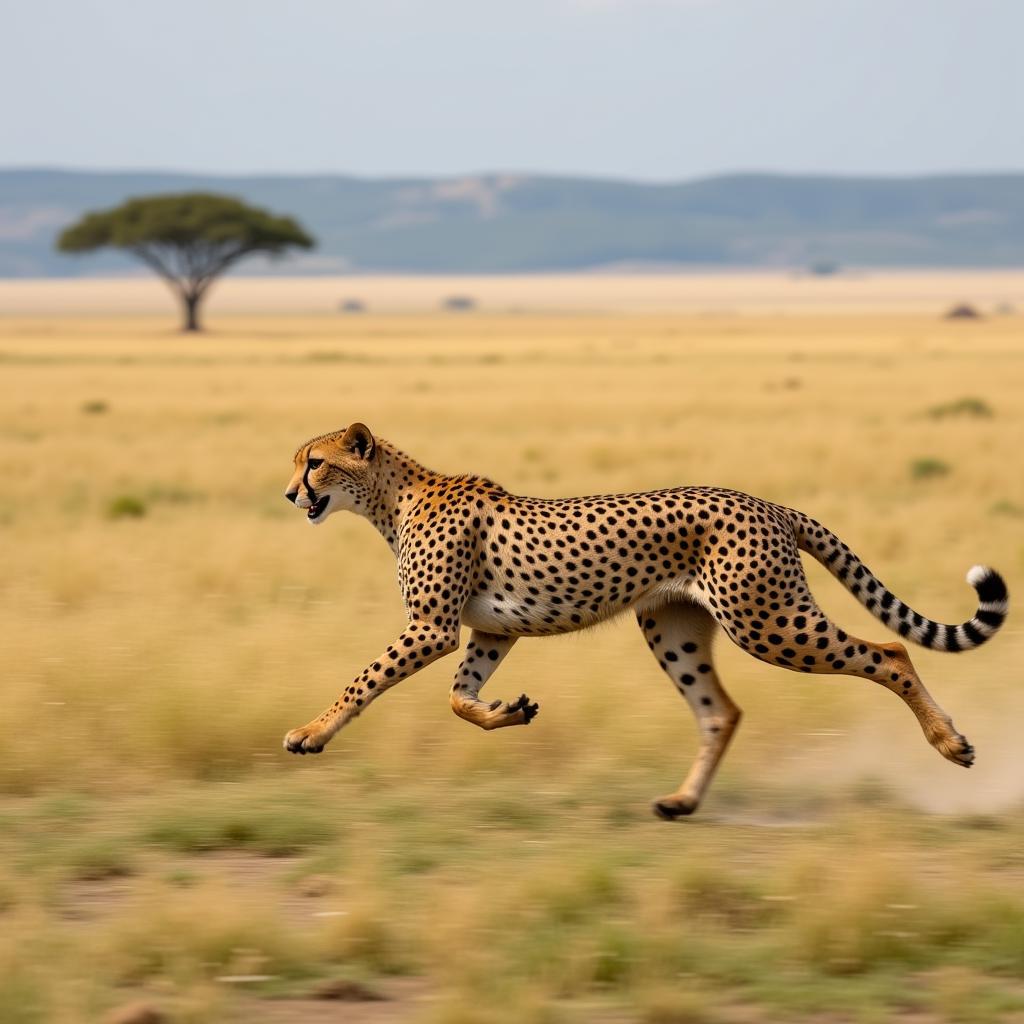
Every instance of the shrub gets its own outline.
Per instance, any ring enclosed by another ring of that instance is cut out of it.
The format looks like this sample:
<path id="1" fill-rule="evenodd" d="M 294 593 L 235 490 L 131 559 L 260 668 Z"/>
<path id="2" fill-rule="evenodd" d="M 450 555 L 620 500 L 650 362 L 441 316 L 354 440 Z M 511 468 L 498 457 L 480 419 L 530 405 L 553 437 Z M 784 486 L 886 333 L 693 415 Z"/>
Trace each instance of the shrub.
<path id="1" fill-rule="evenodd" d="M 132 855 L 123 846 L 104 836 L 75 843 L 65 854 L 68 876 L 81 881 L 97 881 L 128 876 L 134 873 L 134 865 Z"/>
<path id="2" fill-rule="evenodd" d="M 999 500 L 991 505 L 989 509 L 990 514 L 1015 518 L 1020 518 L 1024 517 L 1024 507 L 1007 500 Z"/>
<path id="3" fill-rule="evenodd" d="M 950 308 L 945 315 L 945 319 L 950 320 L 961 320 L 965 319 L 974 320 L 981 319 L 981 314 L 972 305 L 965 303 L 961 303 Z"/>
<path id="4" fill-rule="evenodd" d="M 994 414 L 992 407 L 982 399 L 975 397 L 964 397 L 952 401 L 931 406 L 926 412 L 929 417 L 936 419 L 959 416 L 963 416 L 975 418 L 991 418 Z"/>
<path id="5" fill-rule="evenodd" d="M 942 460 L 931 457 L 923 457 L 910 461 L 910 474 L 913 479 L 920 480 L 934 478 L 948 475 L 951 471 L 951 467 Z"/>
<path id="6" fill-rule="evenodd" d="M 142 518 L 147 514 L 147 508 L 145 502 L 132 495 L 120 495 L 111 500 L 107 507 L 107 517 L 111 519 Z"/>

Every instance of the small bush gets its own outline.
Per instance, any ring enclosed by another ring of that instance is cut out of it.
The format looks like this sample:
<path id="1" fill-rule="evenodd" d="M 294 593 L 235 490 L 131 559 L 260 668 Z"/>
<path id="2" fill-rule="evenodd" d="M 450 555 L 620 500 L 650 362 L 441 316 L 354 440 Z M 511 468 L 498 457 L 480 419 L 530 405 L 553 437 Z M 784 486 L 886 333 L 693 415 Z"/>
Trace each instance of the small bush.
<path id="1" fill-rule="evenodd" d="M 976 320 L 981 319 L 981 315 L 977 309 L 967 303 L 961 303 L 950 308 L 945 315 L 945 319 L 950 320 Z"/>
<path id="2" fill-rule="evenodd" d="M 961 416 L 975 418 L 990 418 L 994 415 L 994 411 L 990 405 L 982 399 L 975 397 L 964 397 L 956 400 L 935 405 L 926 410 L 926 415 L 934 419 L 940 419 Z"/>
<path id="3" fill-rule="evenodd" d="M 109 412 L 109 406 L 107 402 L 102 400 L 90 400 L 83 403 L 80 408 L 82 413 L 88 415 L 101 415 Z"/>
<path id="4" fill-rule="evenodd" d="M 951 471 L 951 467 L 942 460 L 931 457 L 923 457 L 911 461 L 909 469 L 911 477 L 916 480 L 930 479 L 948 475 Z"/>
<path id="5" fill-rule="evenodd" d="M 147 513 L 147 507 L 144 501 L 132 495 L 121 495 L 111 500 L 107 507 L 107 518 L 114 520 L 134 518 L 136 519 L 144 517 Z"/>
<path id="6" fill-rule="evenodd" d="M 1001 500 L 992 504 L 989 509 L 990 514 L 999 516 L 1003 516 L 1013 518 L 1024 518 L 1024 507 L 1007 500 Z"/>
<path id="7" fill-rule="evenodd" d="M 91 840 L 86 840 L 74 845 L 65 855 L 68 875 L 79 881 L 101 881 L 112 878 L 124 877 L 134 873 L 134 863 L 132 857 L 124 847 L 105 838 Z"/>

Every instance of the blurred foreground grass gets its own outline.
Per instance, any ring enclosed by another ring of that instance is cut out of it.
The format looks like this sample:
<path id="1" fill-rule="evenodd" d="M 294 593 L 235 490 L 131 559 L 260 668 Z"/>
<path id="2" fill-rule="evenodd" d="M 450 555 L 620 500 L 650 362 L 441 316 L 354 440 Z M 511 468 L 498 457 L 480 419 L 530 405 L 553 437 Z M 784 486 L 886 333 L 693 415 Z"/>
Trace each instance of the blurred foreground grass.
<path id="1" fill-rule="evenodd" d="M 490 771 L 458 779 L 398 780 L 385 771 L 320 768 L 287 777 L 263 771 L 243 782 L 164 787 L 132 798 L 65 795 L 7 802 L 2 815 L 4 868 L 0 878 L 0 1018 L 6 1022 L 99 1020 L 109 1006 L 142 994 L 180 1021 L 249 1020 L 299 1004 L 326 979 L 348 979 L 401 1002 L 401 1019 L 428 1022 L 781 1020 L 779 1019 L 1008 1021 L 1024 1013 L 1024 826 L 1010 815 L 930 816 L 902 805 L 879 782 L 838 789 L 723 786 L 713 810 L 679 828 L 658 828 L 636 797 L 639 789 L 657 784 L 657 771 L 613 766 L 541 789 Z"/>
<path id="2" fill-rule="evenodd" d="M 980 751 L 970 774 L 938 759 L 900 703 L 857 681 L 810 679 L 768 668 L 722 645 L 721 674 L 747 717 L 704 810 L 682 826 L 655 822 L 646 803 L 679 782 L 695 749 L 694 727 L 629 620 L 581 635 L 520 644 L 490 686 L 503 697 L 528 689 L 543 711 L 530 729 L 483 735 L 451 716 L 445 695 L 455 658 L 398 687 L 314 760 L 289 758 L 278 746 L 285 730 L 308 719 L 399 631 L 402 619 L 392 556 L 366 524 L 338 518 L 312 531 L 281 497 L 295 446 L 311 435 L 360 418 L 435 469 L 485 472 L 515 491 L 553 495 L 717 482 L 800 507 L 833 527 L 903 599 L 946 621 L 962 621 L 974 606 L 962 572 L 978 560 L 998 566 L 1016 594 L 1024 577 L 1023 356 L 1016 318 L 956 325 L 914 316 L 417 316 L 226 319 L 206 338 L 184 340 L 146 318 L 0 320 L 0 525 L 3 690 L 0 705 L 0 1021 L 92 1021 L 137 996 L 181 1020 L 296 1020 L 314 1011 L 305 996 L 324 978 L 352 977 L 393 998 L 353 1008 L 336 1019 L 478 1024 L 552 1021 L 951 1020 L 1024 1020 L 1024 772 L 1018 735 L 1024 642 L 1013 618 L 991 647 L 960 657 L 914 652 L 922 676 Z M 841 622 L 874 638 L 888 634 L 820 569 L 808 567 L 819 601 Z"/>

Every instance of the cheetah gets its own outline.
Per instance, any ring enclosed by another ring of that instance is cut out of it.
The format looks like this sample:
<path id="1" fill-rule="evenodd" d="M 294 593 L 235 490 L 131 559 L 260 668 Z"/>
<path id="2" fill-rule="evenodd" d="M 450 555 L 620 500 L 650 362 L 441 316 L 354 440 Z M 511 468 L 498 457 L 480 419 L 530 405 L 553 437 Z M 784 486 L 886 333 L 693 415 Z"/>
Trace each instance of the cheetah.
<path id="1" fill-rule="evenodd" d="M 696 811 L 742 717 L 716 673 L 711 646 L 718 631 L 759 660 L 799 672 L 853 675 L 876 683 L 899 696 L 914 713 L 929 743 L 954 764 L 971 767 L 975 750 L 922 684 L 902 642 L 877 643 L 854 637 L 832 622 L 814 603 L 801 563 L 800 551 L 815 557 L 882 623 L 922 647 L 955 652 L 977 647 L 992 637 L 1006 619 L 1009 598 L 1002 578 L 994 570 L 977 565 L 966 574 L 980 601 L 974 617 L 959 625 L 944 625 L 923 616 L 895 597 L 833 532 L 803 513 L 730 489 L 693 485 L 641 493 L 553 499 L 515 496 L 484 476 L 434 473 L 360 423 L 311 439 L 294 454 L 295 469 L 285 495 L 316 526 L 338 511 L 353 511 L 370 521 L 394 552 L 409 625 L 320 716 L 285 735 L 284 747 L 295 754 L 320 753 L 333 735 L 386 690 L 459 647 L 461 626 L 472 630 L 449 696 L 455 715 L 485 730 L 530 724 L 540 708 L 524 694 L 512 701 L 482 699 L 481 690 L 518 640 L 582 630 L 630 610 L 659 665 L 696 715 L 700 735 L 697 757 L 679 789 L 653 803 L 654 814 L 669 821 Z"/>

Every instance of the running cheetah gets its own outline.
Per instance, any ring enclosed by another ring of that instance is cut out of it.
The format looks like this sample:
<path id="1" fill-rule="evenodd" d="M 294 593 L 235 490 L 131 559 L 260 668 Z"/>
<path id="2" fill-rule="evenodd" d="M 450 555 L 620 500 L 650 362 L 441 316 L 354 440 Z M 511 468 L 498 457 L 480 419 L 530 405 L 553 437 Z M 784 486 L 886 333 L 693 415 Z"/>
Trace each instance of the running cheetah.
<path id="1" fill-rule="evenodd" d="M 651 651 L 698 718 L 700 752 L 679 790 L 654 802 L 655 814 L 669 820 L 696 811 L 742 715 L 724 690 L 713 666 L 712 640 L 719 627 L 742 649 L 765 662 L 802 672 L 858 675 L 899 695 L 916 716 L 929 742 L 947 759 L 969 768 L 975 750 L 924 688 L 901 642 L 875 643 L 848 635 L 816 606 L 800 563 L 800 550 L 814 556 L 883 623 L 923 647 L 953 652 L 977 647 L 994 635 L 1006 617 L 1009 596 L 1000 575 L 977 565 L 966 574 L 980 601 L 974 617 L 961 625 L 944 625 L 921 616 L 889 592 L 837 536 L 805 514 L 742 493 L 716 487 L 682 487 L 644 493 L 553 499 L 514 496 L 486 477 L 433 473 L 359 423 L 304 443 L 294 455 L 295 471 L 285 495 L 317 526 L 342 509 L 360 514 L 377 527 L 397 557 L 399 582 L 410 622 L 405 630 L 320 716 L 286 735 L 283 745 L 294 754 L 319 753 L 334 734 L 388 688 L 458 648 L 461 625 L 472 630 L 449 696 L 454 714 L 486 730 L 531 723 L 539 708 L 525 694 L 510 702 L 481 700 L 480 691 L 518 639 L 580 630 L 632 609 Z"/>

